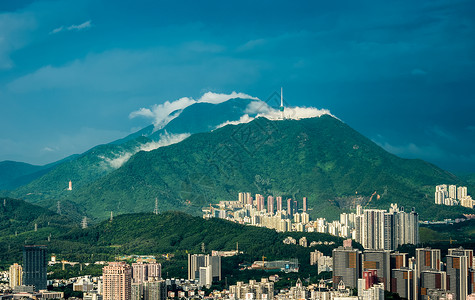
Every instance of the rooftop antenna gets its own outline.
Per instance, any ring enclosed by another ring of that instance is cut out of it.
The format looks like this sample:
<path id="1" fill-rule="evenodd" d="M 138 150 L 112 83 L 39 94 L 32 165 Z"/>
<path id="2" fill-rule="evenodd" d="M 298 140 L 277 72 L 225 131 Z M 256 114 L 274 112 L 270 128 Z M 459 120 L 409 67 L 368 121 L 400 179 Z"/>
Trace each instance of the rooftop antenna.
<path id="1" fill-rule="evenodd" d="M 155 207 L 153 213 L 156 215 L 158 215 L 158 198 L 155 198 Z"/>
<path id="2" fill-rule="evenodd" d="M 281 101 L 280 108 L 279 108 L 281 112 L 281 116 L 283 120 L 284 118 L 284 110 L 283 95 L 283 87 L 281 87 Z"/>

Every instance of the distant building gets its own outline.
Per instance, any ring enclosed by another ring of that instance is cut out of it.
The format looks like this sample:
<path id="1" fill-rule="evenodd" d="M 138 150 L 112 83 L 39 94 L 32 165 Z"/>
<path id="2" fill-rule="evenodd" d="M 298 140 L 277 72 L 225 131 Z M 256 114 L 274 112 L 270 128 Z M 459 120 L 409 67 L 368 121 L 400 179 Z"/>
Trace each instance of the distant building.
<path id="1" fill-rule="evenodd" d="M 319 258 L 323 256 L 323 253 L 317 250 L 316 250 L 312 252 L 310 252 L 310 265 L 316 265 L 317 263 Z"/>
<path id="2" fill-rule="evenodd" d="M 267 199 L 267 212 L 271 214 L 273 214 L 275 210 L 274 209 L 274 197 L 272 196 L 268 196 Z"/>
<path id="3" fill-rule="evenodd" d="M 188 254 L 188 280 L 196 280 L 200 279 L 200 276 L 205 275 L 207 279 L 200 280 L 200 282 L 213 282 L 221 280 L 221 256 L 216 256 L 200 254 Z M 203 270 L 201 269 L 209 267 L 209 269 Z"/>
<path id="4" fill-rule="evenodd" d="M 11 289 L 15 289 L 15 287 L 23 285 L 22 284 L 22 266 L 17 264 L 18 263 L 14 263 L 14 264 L 10 266 L 9 271 L 9 285 Z"/>
<path id="5" fill-rule="evenodd" d="M 393 293 L 397 293 L 402 298 L 410 300 L 416 300 L 417 298 L 415 294 L 415 277 L 414 270 L 406 267 L 394 269 L 391 270 L 391 280 L 390 291 Z"/>
<path id="6" fill-rule="evenodd" d="M 166 282 L 163 280 L 153 280 L 153 279 L 143 283 L 144 287 L 143 298 L 145 300 L 163 300 L 167 299 L 167 289 Z"/>
<path id="7" fill-rule="evenodd" d="M 143 263 L 139 262 L 137 263 L 133 263 L 132 266 L 132 282 L 135 283 L 142 283 L 149 280 L 149 278 L 156 278 L 154 277 L 160 278 L 161 276 L 161 264 L 159 263 Z"/>
<path id="8" fill-rule="evenodd" d="M 34 286 L 35 291 L 43 290 L 47 290 L 47 266 L 48 262 L 47 257 L 47 247 L 43 245 L 28 245 L 23 247 L 23 285 Z"/>
<path id="9" fill-rule="evenodd" d="M 455 299 L 460 300 L 466 300 L 466 296 L 468 295 L 468 273 L 469 267 L 468 256 L 460 253 L 462 251 L 453 251 L 458 253 L 453 253 L 446 256 L 446 266 L 447 278 L 447 290 L 451 292 L 455 295 Z"/>
<path id="10" fill-rule="evenodd" d="M 109 264 L 103 268 L 103 294 L 104 300 L 129 300 L 131 297 L 131 289 L 132 269 L 129 265 L 124 262 L 109 262 Z"/>
<path id="11" fill-rule="evenodd" d="M 274 283 L 270 281 L 266 278 L 262 278 L 261 282 L 257 282 L 256 280 L 250 280 L 248 284 L 238 281 L 236 284 L 229 287 L 230 295 L 231 299 L 274 299 Z"/>
<path id="12" fill-rule="evenodd" d="M 357 281 L 361 274 L 361 253 L 358 249 L 339 247 L 335 249 L 334 248 L 332 253 L 333 263 L 333 287 L 337 289 L 341 281 L 347 286 L 353 288 L 357 288 Z"/>
<path id="13" fill-rule="evenodd" d="M 281 196 L 277 196 L 276 199 L 276 201 L 277 211 L 281 211 L 283 210 L 282 203 L 282 198 Z"/>
<path id="14" fill-rule="evenodd" d="M 390 269 L 390 251 L 386 250 L 365 250 L 363 253 L 363 267 L 362 271 L 376 270 L 377 279 L 379 283 L 383 283 L 386 290 L 390 291 L 390 278 L 391 274 Z"/>
<path id="15" fill-rule="evenodd" d="M 329 272 L 333 271 L 333 261 L 332 257 L 328 256 L 322 256 L 320 257 L 319 257 L 317 262 L 318 274 L 319 274 L 322 272 Z"/>

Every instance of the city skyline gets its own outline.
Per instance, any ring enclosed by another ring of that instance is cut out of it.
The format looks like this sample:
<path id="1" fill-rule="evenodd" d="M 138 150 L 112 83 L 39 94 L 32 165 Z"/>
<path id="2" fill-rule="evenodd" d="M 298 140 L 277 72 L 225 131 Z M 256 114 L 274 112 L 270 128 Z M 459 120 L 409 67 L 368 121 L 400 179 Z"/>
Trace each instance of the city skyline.
<path id="1" fill-rule="evenodd" d="M 0 161 L 13 160 L 36 164 L 49 163 L 125 136 L 153 122 L 150 118 L 130 118 L 132 113 L 186 97 L 198 99 L 207 92 L 230 94 L 235 91 L 265 100 L 268 96 L 284 87 L 284 100 L 291 106 L 304 106 L 330 110 L 333 114 L 390 152 L 403 157 L 424 159 L 450 171 L 475 172 L 475 155 L 470 151 L 475 145 L 473 57 L 475 53 L 473 39 L 474 28 L 473 3 L 462 1 L 423 1 L 412 3 L 366 1 L 357 5 L 349 1 L 342 4 L 311 2 L 296 5 L 280 1 L 226 3 L 210 2 L 200 3 L 187 2 L 162 4 L 150 1 L 138 2 L 131 11 L 126 1 L 82 1 L 25 1 L 8 1 L 0 5 L 0 95 L 2 110 L 0 116 Z"/>

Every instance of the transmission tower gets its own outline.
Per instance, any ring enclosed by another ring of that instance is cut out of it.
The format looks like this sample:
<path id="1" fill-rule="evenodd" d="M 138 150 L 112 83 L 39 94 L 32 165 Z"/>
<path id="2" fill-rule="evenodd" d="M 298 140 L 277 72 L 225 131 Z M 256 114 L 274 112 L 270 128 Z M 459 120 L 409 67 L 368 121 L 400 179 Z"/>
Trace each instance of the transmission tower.
<path id="1" fill-rule="evenodd" d="M 159 211 L 158 210 L 158 198 L 155 198 L 155 205 L 153 213 L 156 215 L 158 215 Z"/>
<path id="2" fill-rule="evenodd" d="M 57 201 L 57 214 L 61 215 L 61 210 L 60 201 Z"/>
<path id="3" fill-rule="evenodd" d="M 113 220 L 113 211 L 111 211 L 110 216 L 110 222 L 114 221 Z"/>
<path id="4" fill-rule="evenodd" d="M 87 218 L 88 217 L 84 216 L 81 222 L 81 225 L 82 229 L 86 229 L 88 227 Z"/>

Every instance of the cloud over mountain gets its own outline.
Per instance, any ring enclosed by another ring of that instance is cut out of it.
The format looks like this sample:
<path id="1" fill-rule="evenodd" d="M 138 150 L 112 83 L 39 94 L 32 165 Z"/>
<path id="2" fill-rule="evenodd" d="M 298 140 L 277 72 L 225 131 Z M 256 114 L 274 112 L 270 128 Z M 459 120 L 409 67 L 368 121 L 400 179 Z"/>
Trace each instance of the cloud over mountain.
<path id="1" fill-rule="evenodd" d="M 188 97 L 184 97 L 174 101 L 167 101 L 161 104 L 156 104 L 149 108 L 141 108 L 129 114 L 129 118 L 143 117 L 153 119 L 153 123 L 155 127 L 155 130 L 161 129 L 172 120 L 178 116 L 184 108 L 196 103 L 207 103 L 218 104 L 226 101 L 230 99 L 237 98 L 259 100 L 258 98 L 246 94 L 233 91 L 233 92 L 229 94 L 208 92 L 202 95 L 198 100 Z"/>

